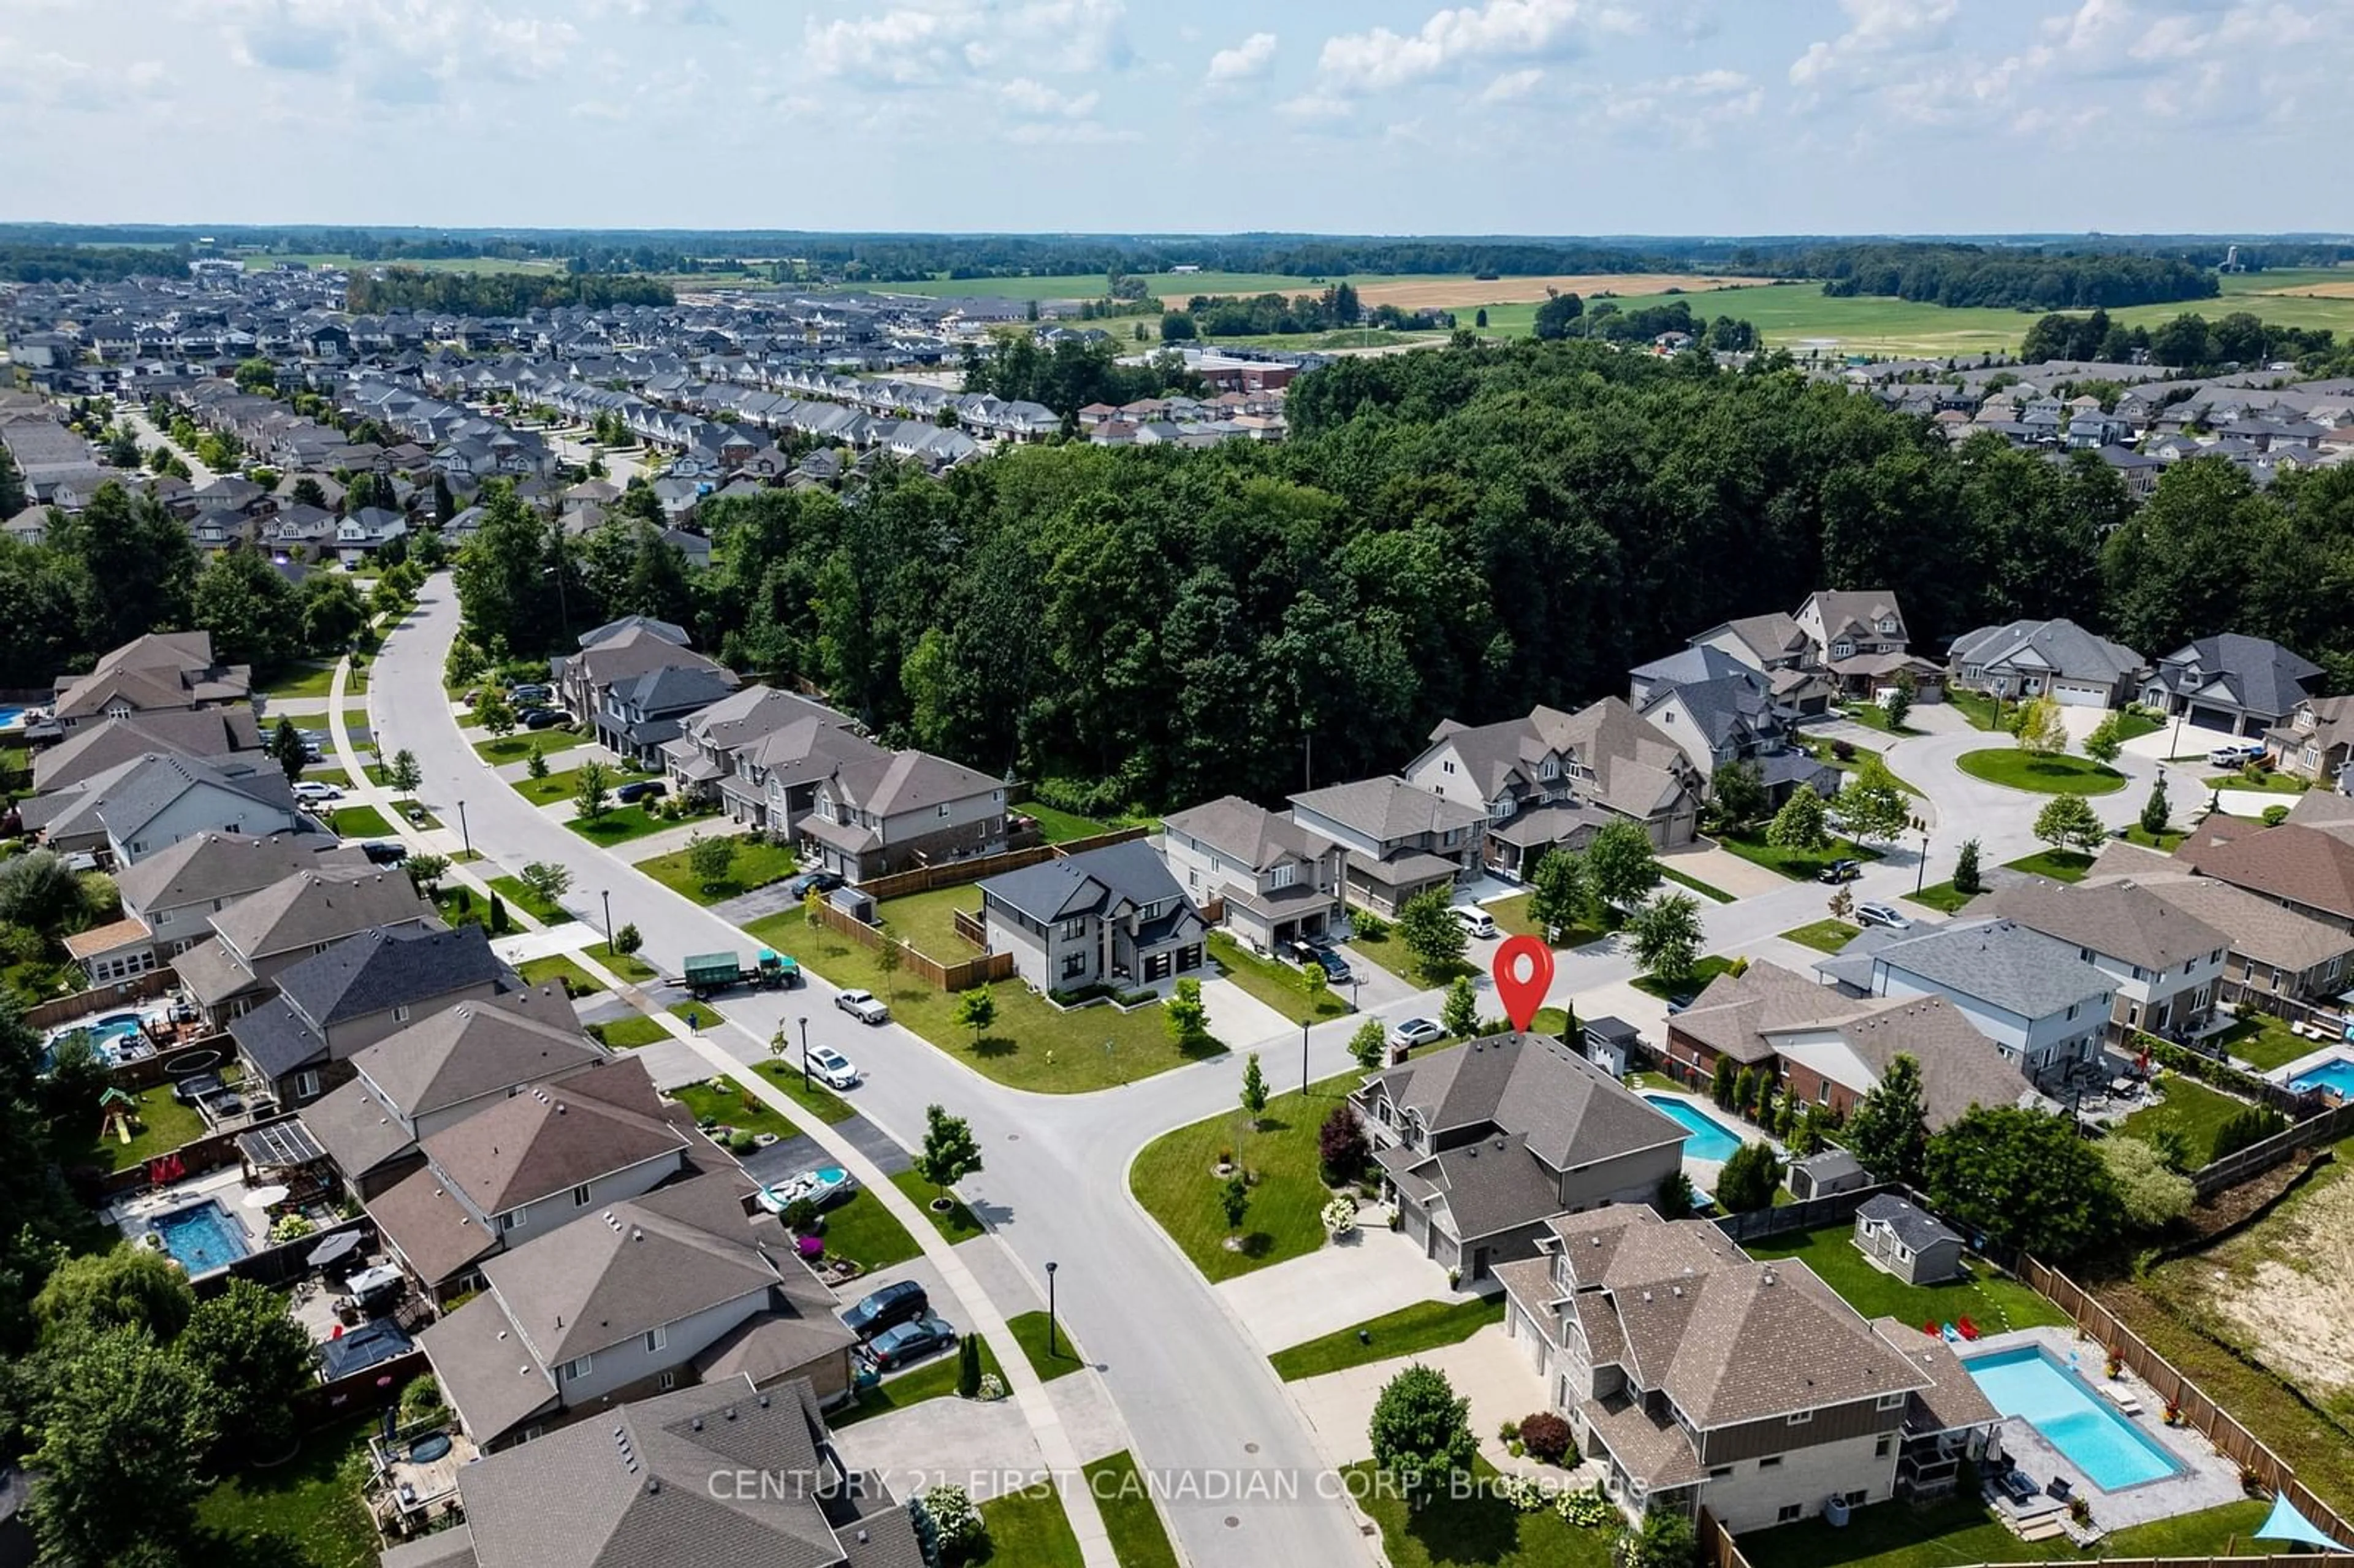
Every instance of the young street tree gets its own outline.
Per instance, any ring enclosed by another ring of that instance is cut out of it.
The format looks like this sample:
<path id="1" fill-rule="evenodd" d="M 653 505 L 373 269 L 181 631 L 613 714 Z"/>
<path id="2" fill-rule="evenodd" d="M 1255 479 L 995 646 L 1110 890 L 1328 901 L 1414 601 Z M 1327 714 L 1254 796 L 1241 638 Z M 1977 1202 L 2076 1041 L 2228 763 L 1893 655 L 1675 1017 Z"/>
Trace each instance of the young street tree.
<path id="1" fill-rule="evenodd" d="M 1469 976 L 1458 976 L 1447 987 L 1442 1005 L 1440 1022 L 1448 1033 L 1458 1038 L 1469 1038 L 1477 1031 L 1479 1020 L 1477 993 Z"/>
<path id="2" fill-rule="evenodd" d="M 991 987 L 984 983 L 960 994 L 956 1014 L 958 1023 L 972 1032 L 977 1044 L 996 1020 L 996 1007 Z"/>
<path id="3" fill-rule="evenodd" d="M 1957 853 L 1952 885 L 1956 892 L 1966 895 L 1974 895 L 1983 890 L 1979 842 L 1972 837 L 1963 842 Z"/>
<path id="4" fill-rule="evenodd" d="M 295 782 L 308 765 L 309 757 L 301 734 L 289 718 L 281 717 L 272 730 L 269 750 L 290 783 Z"/>
<path id="5" fill-rule="evenodd" d="M 913 1164 L 920 1179 L 935 1188 L 943 1201 L 955 1183 L 983 1170 L 981 1151 L 966 1119 L 948 1113 L 943 1107 L 936 1104 L 927 1107 L 925 1134 L 922 1147 Z"/>
<path id="6" fill-rule="evenodd" d="M 593 760 L 582 765 L 577 773 L 574 798 L 578 818 L 592 824 L 610 813 L 610 775 L 602 763 Z"/>
<path id="7" fill-rule="evenodd" d="M 1802 853 L 1819 853 L 1829 847 L 1831 842 L 1822 800 L 1809 785 L 1800 784 L 1776 813 L 1766 830 L 1766 841 L 1773 847 Z"/>
<path id="8" fill-rule="evenodd" d="M 1900 1051 L 1891 1060 L 1878 1085 L 1866 1094 L 1848 1125 L 1847 1145 L 1858 1161 L 1881 1181 L 1918 1184 L 1929 1140 L 1919 1063 L 1914 1055 Z"/>
<path id="9" fill-rule="evenodd" d="M 1198 980 L 1189 978 L 1179 980 L 1163 1004 L 1165 1025 L 1172 1044 L 1181 1051 L 1190 1050 L 1206 1035 L 1206 1012 Z"/>
<path id="10" fill-rule="evenodd" d="M 1890 692 L 1882 705 L 1891 731 L 1900 733 L 1903 731 L 1917 692 L 1917 682 L 1910 672 L 1900 671 Z"/>
<path id="11" fill-rule="evenodd" d="M 1544 933 L 1547 943 L 1554 943 L 1592 916 L 1594 903 L 1593 880 L 1585 859 L 1578 853 L 1556 849 L 1542 856 L 1531 878 L 1530 916 Z"/>
<path id="12" fill-rule="evenodd" d="M 413 751 L 407 748 L 398 749 L 386 765 L 386 782 L 398 797 L 413 799 L 423 783 L 422 767 Z"/>
<path id="13" fill-rule="evenodd" d="M 2060 755 L 2066 748 L 2067 734 L 2059 704 L 2047 694 L 2034 698 L 2022 706 L 2015 722 L 2014 734 L 2020 748 L 2033 755 L 2048 757 Z"/>
<path id="14" fill-rule="evenodd" d="M 1253 1051 L 1246 1058 L 1239 1098 L 1254 1132 L 1260 1128 L 1269 1097 L 1258 1054 Z"/>
<path id="15" fill-rule="evenodd" d="M 2170 807 L 2164 776 L 2162 772 L 2154 779 L 2151 789 L 2139 814 L 2138 823 L 2144 833 L 2155 839 L 2168 832 L 2170 820 Z"/>
<path id="16" fill-rule="evenodd" d="M 546 760 L 544 746 L 539 742 L 534 740 L 527 752 L 525 761 L 527 777 L 535 781 L 547 779 L 549 772 L 549 766 Z"/>
<path id="17" fill-rule="evenodd" d="M 1647 972 L 1673 984 L 1689 978 L 1699 958 L 1703 935 L 1697 899 L 1687 894 L 1675 892 L 1656 895 L 1638 908 L 1628 927 L 1638 959 Z"/>
<path id="18" fill-rule="evenodd" d="M 2097 853 L 2106 840 L 2106 831 L 2087 801 L 2081 795 L 2057 795 L 2037 814 L 2032 830 L 2036 837 L 2056 847 L 2074 848 L 2086 853 Z"/>
<path id="19" fill-rule="evenodd" d="M 1909 800 L 1881 758 L 1876 756 L 1868 758 L 1837 797 L 1839 810 L 1849 834 L 1861 842 L 1893 843 L 1910 829 L 1912 814 Z"/>
<path id="20" fill-rule="evenodd" d="M 1400 910 L 1396 927 L 1400 939 L 1426 974 L 1443 970 L 1461 961 L 1469 940 L 1462 926 L 1452 914 L 1444 888 L 1434 888 L 1410 898 Z"/>
<path id="21" fill-rule="evenodd" d="M 572 873 L 568 868 L 556 863 L 535 862 L 526 863 L 518 874 L 525 884 L 544 905 L 553 906 L 572 885 Z"/>
<path id="22" fill-rule="evenodd" d="M 1468 1423 L 1469 1398 L 1458 1397 L 1445 1373 L 1417 1361 L 1394 1376 L 1378 1395 L 1368 1428 L 1374 1463 L 1405 1490 L 1410 1506 L 1416 1507 L 1441 1492 L 1453 1473 L 1469 1468 L 1476 1451 L 1476 1440 Z"/>
<path id="23" fill-rule="evenodd" d="M 1220 1207 L 1229 1233 L 1229 1245 L 1236 1245 L 1235 1239 L 1247 1214 L 1252 1196 L 1248 1178 L 1238 1169 L 1226 1178 L 1220 1187 L 1218 1195 Z"/>
<path id="24" fill-rule="evenodd" d="M 708 894 L 727 877 L 738 850 L 738 842 L 733 837 L 723 834 L 707 837 L 698 833 L 692 836 L 687 851 L 688 866 L 702 889 Z"/>
<path id="25" fill-rule="evenodd" d="M 1352 1058 L 1362 1071 L 1371 1073 L 1381 1067 L 1386 1053 L 1386 1031 L 1379 1018 L 1368 1017 L 1361 1022 L 1351 1037 L 1349 1048 Z"/>
<path id="26" fill-rule="evenodd" d="M 516 713 L 502 695 L 495 692 L 485 692 L 473 709 L 474 721 L 496 738 L 504 739 L 514 733 L 518 724 Z"/>
<path id="27" fill-rule="evenodd" d="M 2105 715 L 2083 743 L 2083 749 L 2087 756 L 2105 766 L 2114 764 L 2123 748 L 2123 739 L 2120 732 L 2121 715 L 2112 711 Z"/>
<path id="28" fill-rule="evenodd" d="M 1596 833 L 1584 856 L 1598 898 L 1620 910 L 1631 910 L 1644 899 L 1662 880 L 1650 838 L 1640 823 L 1621 820 L 1608 823 Z"/>

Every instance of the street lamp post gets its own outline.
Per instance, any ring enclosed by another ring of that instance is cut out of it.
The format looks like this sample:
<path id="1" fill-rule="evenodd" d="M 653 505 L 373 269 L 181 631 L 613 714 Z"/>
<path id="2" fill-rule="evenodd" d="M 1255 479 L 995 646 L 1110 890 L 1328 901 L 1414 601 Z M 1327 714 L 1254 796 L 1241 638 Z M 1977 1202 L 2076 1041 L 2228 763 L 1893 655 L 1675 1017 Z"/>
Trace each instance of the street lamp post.
<path id="1" fill-rule="evenodd" d="M 807 1033 L 809 1022 L 807 1015 L 801 1015 L 798 1020 L 801 1033 L 801 1064 L 804 1091 L 808 1093 L 811 1087 L 808 1037 Z"/>
<path id="2" fill-rule="evenodd" d="M 613 946 L 614 935 L 610 911 L 610 890 L 599 890 L 603 907 L 605 932 L 607 937 L 608 957 L 611 958 L 616 956 Z"/>
<path id="3" fill-rule="evenodd" d="M 1050 1361 L 1056 1354 L 1056 1325 L 1055 1280 L 1059 1265 L 1050 1259 L 1044 1266 L 1049 1287 L 1049 1330 L 1048 1355 Z"/>
<path id="4" fill-rule="evenodd" d="M 1309 1049 L 1310 1025 L 1304 1019 L 1301 1023 L 1302 1054 L 1301 1071 L 1302 1092 L 1304 1097 L 1308 1091 L 1310 1083 L 1309 1073 Z"/>
<path id="5" fill-rule="evenodd" d="M 457 803 L 461 823 L 461 835 L 464 845 L 464 852 L 469 860 L 472 860 L 471 835 L 467 817 L 465 800 L 460 800 Z"/>
<path id="6" fill-rule="evenodd" d="M 1923 891 L 1925 876 L 1925 870 L 1930 844 L 1930 837 L 1925 828 L 1922 834 L 1923 846 L 1918 866 L 1916 870 L 1916 895 Z"/>

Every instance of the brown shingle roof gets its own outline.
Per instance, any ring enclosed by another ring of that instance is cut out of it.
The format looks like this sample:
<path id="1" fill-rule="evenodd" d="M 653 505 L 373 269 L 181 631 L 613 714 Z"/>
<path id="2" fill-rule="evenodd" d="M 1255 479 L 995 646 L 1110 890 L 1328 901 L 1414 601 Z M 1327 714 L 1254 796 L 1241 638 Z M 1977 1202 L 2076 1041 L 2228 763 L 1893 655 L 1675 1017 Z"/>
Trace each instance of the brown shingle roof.
<path id="1" fill-rule="evenodd" d="M 2292 822 L 2267 829 L 2210 818 L 2179 843 L 2174 854 L 2201 873 L 2253 892 L 2354 920 L 2354 843 L 2330 832 Z"/>
<path id="2" fill-rule="evenodd" d="M 431 1166 L 459 1185 L 482 1212 L 493 1214 L 579 1186 L 606 1174 L 685 1152 L 686 1138 L 665 1118 L 642 1061 L 633 1056 L 607 1061 L 561 1081 L 533 1086 L 421 1140 Z"/>

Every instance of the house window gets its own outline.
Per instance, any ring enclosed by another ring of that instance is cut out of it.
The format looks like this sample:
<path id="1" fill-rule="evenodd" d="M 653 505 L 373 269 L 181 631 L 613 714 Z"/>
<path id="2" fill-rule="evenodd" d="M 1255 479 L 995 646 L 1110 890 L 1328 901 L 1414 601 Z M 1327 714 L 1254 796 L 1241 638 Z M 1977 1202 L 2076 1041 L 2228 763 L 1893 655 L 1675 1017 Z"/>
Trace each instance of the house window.
<path id="1" fill-rule="evenodd" d="M 1083 938 L 1087 933 L 1087 920 L 1083 917 L 1066 919 L 1062 926 L 1061 934 L 1064 938 L 1073 940 Z"/>
<path id="2" fill-rule="evenodd" d="M 1298 868 L 1294 863 L 1285 863 L 1273 868 L 1270 880 L 1274 888 L 1285 888 L 1296 885 Z"/>
<path id="3" fill-rule="evenodd" d="M 411 1009 L 406 1005 L 396 1006 L 393 1011 L 395 1022 L 405 1022 L 408 1021 Z"/>
<path id="4" fill-rule="evenodd" d="M 588 1186 L 585 1184 L 576 1186 L 572 1189 L 571 1197 L 576 1207 L 585 1207 L 590 1202 L 590 1194 Z"/>
<path id="5" fill-rule="evenodd" d="M 665 1370 L 658 1376 L 658 1388 L 666 1392 L 675 1387 L 676 1374 L 674 1371 Z"/>
<path id="6" fill-rule="evenodd" d="M 1875 1447 L 1875 1457 L 1886 1458 L 1892 1451 L 1893 1441 L 1892 1436 L 1884 1435 L 1878 1438 Z"/>
<path id="7" fill-rule="evenodd" d="M 1787 1418 L 1787 1425 L 1793 1426 L 1810 1424 L 1814 1417 L 1814 1413 L 1811 1409 L 1790 1413 Z"/>
<path id="8" fill-rule="evenodd" d="M 528 1211 L 521 1209 L 502 1213 L 498 1217 L 498 1227 L 503 1233 L 525 1227 Z"/>
<path id="9" fill-rule="evenodd" d="M 1759 1459 L 1759 1467 L 1761 1471 L 1780 1468 L 1783 1464 L 1784 1456 L 1771 1455 Z"/>
<path id="10" fill-rule="evenodd" d="M 1850 1489 L 1840 1499 L 1846 1507 L 1852 1509 L 1863 1506 L 1869 1499 L 1868 1489 Z"/>
<path id="11" fill-rule="evenodd" d="M 2071 1004 L 2066 1011 L 2066 1019 L 2073 1020 L 2078 1017 L 2081 1004 Z"/>
<path id="12" fill-rule="evenodd" d="M 1084 974 L 1087 966 L 1087 955 L 1084 952 L 1075 952 L 1065 955 L 1062 970 L 1063 979 L 1073 979 Z"/>
<path id="13" fill-rule="evenodd" d="M 1709 1471 L 1709 1479 L 1721 1479 L 1733 1476 L 1734 1466 L 1723 1466 L 1712 1467 Z"/>
<path id="14" fill-rule="evenodd" d="M 1456 763 L 1451 759 L 1442 761 L 1442 772 L 1451 775 L 1457 771 Z"/>
<path id="15" fill-rule="evenodd" d="M 321 1080 L 319 1073 L 314 1070 L 306 1070 L 296 1075 L 294 1085 L 296 1098 L 305 1100 L 314 1097 L 320 1093 Z"/>
<path id="16" fill-rule="evenodd" d="M 562 1376 L 566 1382 L 578 1381 L 589 1375 L 593 1362 L 592 1355 L 585 1354 L 565 1364 L 562 1370 Z"/>
<path id="17" fill-rule="evenodd" d="M 665 1350 L 667 1342 L 666 1327 L 658 1325 L 648 1331 L 644 1337 L 645 1348 L 649 1353 L 659 1353 Z"/>
<path id="18" fill-rule="evenodd" d="M 1785 1504 L 1778 1509 L 1776 1522 L 1781 1523 L 1796 1522 L 1801 1518 L 1803 1510 L 1800 1504 Z"/>
<path id="19" fill-rule="evenodd" d="M 948 803 L 943 803 L 937 808 L 937 816 L 943 820 L 948 819 L 951 813 L 951 806 Z"/>

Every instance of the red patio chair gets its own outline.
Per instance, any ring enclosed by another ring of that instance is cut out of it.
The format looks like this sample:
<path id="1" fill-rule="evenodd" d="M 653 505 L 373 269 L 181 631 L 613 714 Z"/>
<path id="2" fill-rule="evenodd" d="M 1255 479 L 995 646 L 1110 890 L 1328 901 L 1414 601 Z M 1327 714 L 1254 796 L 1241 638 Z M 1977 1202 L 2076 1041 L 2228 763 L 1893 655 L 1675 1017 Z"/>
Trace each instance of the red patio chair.
<path id="1" fill-rule="evenodd" d="M 1968 1316 L 1963 1315 L 1957 1321 L 1957 1328 L 1965 1340 L 1973 1341 L 1980 1337 L 1980 1331 Z"/>

